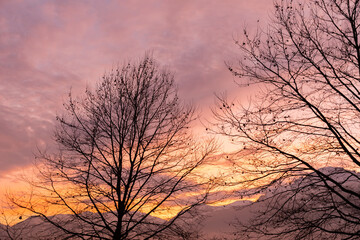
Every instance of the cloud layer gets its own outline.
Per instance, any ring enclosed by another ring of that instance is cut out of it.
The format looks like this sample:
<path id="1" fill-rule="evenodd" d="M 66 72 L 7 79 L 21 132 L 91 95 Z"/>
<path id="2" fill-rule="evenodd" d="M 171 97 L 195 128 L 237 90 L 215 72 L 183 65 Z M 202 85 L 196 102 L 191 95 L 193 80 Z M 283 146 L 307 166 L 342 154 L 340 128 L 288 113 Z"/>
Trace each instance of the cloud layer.
<path id="1" fill-rule="evenodd" d="M 23 1 L 13 1 L 0 1 L 0 172 L 4 172 L 27 166 L 32 160 L 37 147 L 44 147 L 51 142 L 53 125 L 56 113 L 61 112 L 61 107 L 71 87 L 76 94 L 89 85 L 94 84 L 106 70 L 129 59 L 140 57 L 147 51 L 152 51 L 160 63 L 167 66 L 175 72 L 181 97 L 198 105 L 205 115 L 211 103 L 213 103 L 213 92 L 231 91 L 234 87 L 233 79 L 226 69 L 223 61 L 235 59 L 238 53 L 232 38 L 241 34 L 241 29 L 246 25 L 256 24 L 257 19 L 266 20 L 273 1 L 265 0 L 248 1 L 240 0 L 213 1 L 209 0 L 195 1 L 188 0 L 180 1 L 68 1 L 64 0 L 52 1 L 39 0 Z"/>

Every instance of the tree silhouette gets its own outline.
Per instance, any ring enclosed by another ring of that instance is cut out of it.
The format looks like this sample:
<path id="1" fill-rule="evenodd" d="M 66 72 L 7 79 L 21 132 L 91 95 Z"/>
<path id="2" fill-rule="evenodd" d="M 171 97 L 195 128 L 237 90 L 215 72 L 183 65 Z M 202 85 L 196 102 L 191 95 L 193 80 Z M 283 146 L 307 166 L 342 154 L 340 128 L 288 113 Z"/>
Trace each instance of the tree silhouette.
<path id="1" fill-rule="evenodd" d="M 316 239 L 357 239 L 360 235 L 360 192 L 359 187 L 360 177 L 356 172 L 360 166 L 360 45 L 359 41 L 360 9 L 359 0 L 318 0 L 300 1 L 284 0 L 276 2 L 273 21 L 266 31 L 259 30 L 253 35 L 244 29 L 244 41 L 235 41 L 242 53 L 239 64 L 229 64 L 229 70 L 240 79 L 238 83 L 241 87 L 253 90 L 258 86 L 259 90 L 256 97 L 239 108 L 232 102 L 223 97 L 219 97 L 219 108 L 214 111 L 218 126 L 217 131 L 229 137 L 244 146 L 236 156 L 237 169 L 243 173 L 243 184 L 257 188 L 259 192 L 266 188 L 268 192 L 262 199 L 263 205 L 259 204 L 259 215 L 241 229 L 250 233 L 265 235 L 265 238 Z"/>
<path id="2" fill-rule="evenodd" d="M 29 196 L 17 197 L 13 195 L 11 199 L 17 206 L 29 210 L 57 228 L 61 230 L 61 238 L 102 239 L 151 239 L 162 238 L 165 230 L 175 234 L 174 223 L 187 212 L 206 201 L 209 189 L 208 181 L 200 178 L 194 172 L 216 149 L 211 141 L 204 145 L 199 145 L 192 139 L 188 129 L 193 119 L 194 108 L 183 105 L 178 98 L 172 73 L 158 66 L 152 56 L 146 56 L 137 63 L 130 62 L 105 74 L 95 90 L 87 90 L 83 97 L 74 100 L 70 93 L 68 102 L 64 104 L 66 112 L 57 118 L 55 137 L 59 150 L 59 154 L 50 154 L 42 153 L 38 162 L 39 177 L 31 183 L 33 190 Z M 168 221 L 153 217 L 153 214 L 168 216 Z"/>

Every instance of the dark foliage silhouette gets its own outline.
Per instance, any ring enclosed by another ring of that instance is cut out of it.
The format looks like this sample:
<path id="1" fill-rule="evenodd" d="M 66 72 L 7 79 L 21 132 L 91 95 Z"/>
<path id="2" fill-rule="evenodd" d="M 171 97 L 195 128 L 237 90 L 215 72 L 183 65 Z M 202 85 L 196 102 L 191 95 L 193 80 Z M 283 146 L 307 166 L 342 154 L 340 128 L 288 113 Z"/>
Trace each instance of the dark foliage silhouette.
<path id="1" fill-rule="evenodd" d="M 39 177 L 31 182 L 33 190 L 30 195 L 10 197 L 11 201 L 20 207 L 28 210 L 58 229 L 61 238 L 100 239 L 150 239 L 164 238 L 164 234 L 176 235 L 177 231 L 184 236 L 191 236 L 176 222 L 186 213 L 206 201 L 210 186 L 206 179 L 200 179 L 194 172 L 216 149 L 211 141 L 203 145 L 198 144 L 192 139 L 188 128 L 193 119 L 194 108 L 183 105 L 178 99 L 172 73 L 158 66 L 152 56 L 146 56 L 137 63 L 130 62 L 107 73 L 94 90 L 87 89 L 83 97 L 74 99 L 70 93 L 68 102 L 64 104 L 65 110 L 64 114 L 57 117 L 57 124 L 55 132 L 55 139 L 59 149 L 59 154 L 49 154 L 43 153 L 38 158 Z M 173 214 L 168 221 L 153 217 L 152 214 L 165 215 L 171 210 Z"/>
<path id="2" fill-rule="evenodd" d="M 242 88 L 259 89 L 257 96 L 239 108 L 236 103 L 228 100 L 224 97 L 219 97 L 219 106 L 214 112 L 217 122 L 217 131 L 243 146 L 233 159 L 237 166 L 237 172 L 243 174 L 243 183 L 260 191 L 267 189 L 272 192 L 263 198 L 265 208 L 259 209 L 260 214 L 248 224 L 236 226 L 241 230 L 248 232 L 250 236 L 281 239 L 358 239 L 360 235 L 360 203 L 359 176 L 356 172 L 360 166 L 360 46 L 359 42 L 360 8 L 359 0 L 320 0 L 298 1 L 284 0 L 275 2 L 275 12 L 272 22 L 265 31 L 259 29 L 254 35 L 244 30 L 244 41 L 235 41 L 242 53 L 239 64 L 229 64 L 229 70 L 240 79 L 238 83 Z"/>

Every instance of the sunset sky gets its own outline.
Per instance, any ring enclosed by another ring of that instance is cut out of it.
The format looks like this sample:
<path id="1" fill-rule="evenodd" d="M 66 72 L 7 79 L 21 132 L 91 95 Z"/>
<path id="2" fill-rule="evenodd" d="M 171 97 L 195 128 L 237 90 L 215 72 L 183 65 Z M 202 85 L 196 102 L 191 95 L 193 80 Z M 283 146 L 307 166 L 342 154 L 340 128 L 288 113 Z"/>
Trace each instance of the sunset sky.
<path id="1" fill-rule="evenodd" d="M 1 179 L 2 187 L 8 187 L 21 171 L 25 169 L 33 162 L 37 147 L 45 148 L 51 145 L 55 115 L 62 112 L 62 105 L 70 89 L 76 94 L 97 82 L 107 70 L 130 59 L 140 58 L 147 51 L 152 51 L 156 60 L 174 72 L 181 98 L 197 105 L 203 119 L 210 118 L 209 110 L 214 102 L 214 93 L 228 92 L 235 95 L 240 91 L 234 83 L 234 79 L 227 70 L 224 61 L 235 61 L 239 54 L 233 40 L 240 37 L 244 26 L 254 29 L 259 24 L 266 24 L 272 9 L 272 0 L 232 0 L 214 1 L 210 0 L 196 1 L 191 0 L 173 1 L 77 1 L 13 0 L 0 2 L 0 145 Z"/>

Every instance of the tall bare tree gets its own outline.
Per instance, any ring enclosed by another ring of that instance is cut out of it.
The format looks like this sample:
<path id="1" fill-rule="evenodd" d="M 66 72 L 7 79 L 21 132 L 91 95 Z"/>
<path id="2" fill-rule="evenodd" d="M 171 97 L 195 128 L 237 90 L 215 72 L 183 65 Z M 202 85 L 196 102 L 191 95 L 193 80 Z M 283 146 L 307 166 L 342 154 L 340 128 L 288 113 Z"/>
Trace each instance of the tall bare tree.
<path id="1" fill-rule="evenodd" d="M 275 3 L 275 12 L 272 22 L 265 31 L 259 29 L 254 35 L 244 30 L 244 40 L 236 42 L 242 53 L 239 64 L 229 64 L 229 70 L 240 79 L 238 83 L 241 87 L 255 90 L 257 85 L 260 89 L 255 98 L 238 108 L 235 103 L 220 96 L 218 109 L 214 111 L 218 122 L 218 131 L 244 146 L 237 156 L 238 169 L 243 173 L 243 182 L 261 190 L 268 187 L 268 194 L 262 198 L 264 202 L 261 212 L 244 230 L 264 235 L 268 238 L 313 239 L 358 239 L 360 235 L 360 178 L 357 172 L 360 166 L 360 28 L 360 0 L 315 0 L 303 1 L 282 0 Z"/>
<path id="2" fill-rule="evenodd" d="M 59 154 L 42 154 L 39 159 L 39 178 L 32 182 L 33 189 L 31 196 L 19 197 L 13 196 L 11 200 L 19 207 L 29 210 L 60 230 L 63 238 L 100 239 L 159 239 L 165 230 L 172 233 L 177 232 L 173 224 L 188 211 L 206 201 L 209 188 L 208 182 L 193 173 L 215 150 L 214 144 L 210 142 L 204 146 L 193 141 L 188 129 L 193 119 L 194 108 L 184 105 L 179 101 L 172 73 L 158 66 L 151 56 L 146 56 L 137 63 L 130 62 L 105 74 L 95 90 L 87 90 L 83 97 L 74 100 L 70 93 L 68 102 L 64 104 L 66 112 L 57 118 L 55 137 L 59 150 Z M 153 214 L 168 216 L 168 221 L 155 218 Z"/>

